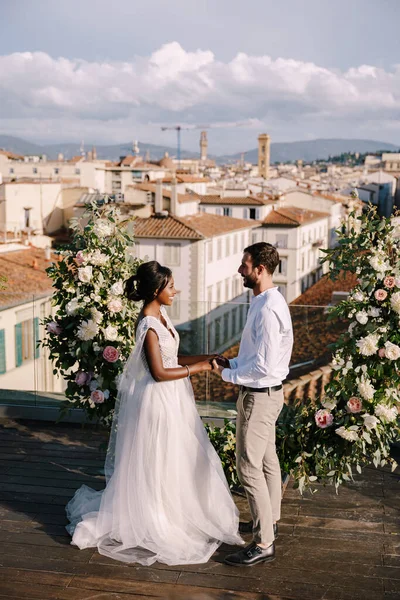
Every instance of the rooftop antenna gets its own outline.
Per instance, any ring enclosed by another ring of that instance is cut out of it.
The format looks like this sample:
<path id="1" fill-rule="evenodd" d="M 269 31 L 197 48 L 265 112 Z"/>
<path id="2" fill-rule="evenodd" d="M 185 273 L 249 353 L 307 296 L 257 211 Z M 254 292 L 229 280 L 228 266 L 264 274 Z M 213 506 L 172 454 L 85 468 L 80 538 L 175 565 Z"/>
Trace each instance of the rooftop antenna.
<path id="1" fill-rule="evenodd" d="M 84 140 L 81 141 L 80 150 L 81 156 L 85 157 L 84 144 Z"/>
<path id="2" fill-rule="evenodd" d="M 132 146 L 133 154 L 134 156 L 138 156 L 139 154 L 139 150 L 138 141 L 136 140 L 134 140 Z"/>

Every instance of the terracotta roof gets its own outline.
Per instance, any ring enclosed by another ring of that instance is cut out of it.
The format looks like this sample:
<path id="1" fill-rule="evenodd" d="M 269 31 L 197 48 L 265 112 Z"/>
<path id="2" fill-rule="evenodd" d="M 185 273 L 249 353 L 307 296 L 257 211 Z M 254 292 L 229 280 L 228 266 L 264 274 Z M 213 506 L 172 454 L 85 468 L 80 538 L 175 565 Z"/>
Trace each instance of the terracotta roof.
<path id="1" fill-rule="evenodd" d="M 205 177 L 201 177 L 193 175 L 187 174 L 176 174 L 176 179 L 177 183 L 210 183 L 211 179 Z M 172 176 L 168 176 L 164 178 L 163 177 L 162 182 L 165 183 L 170 183 L 174 180 Z"/>
<path id="2" fill-rule="evenodd" d="M 315 191 L 311 193 L 314 196 L 319 196 L 337 203 L 343 204 L 343 202 L 348 202 L 348 201 L 350 197 L 339 194 L 331 194 L 327 192 L 321 191 Z"/>
<path id="3" fill-rule="evenodd" d="M 264 220 L 263 223 L 270 226 L 275 226 L 296 227 L 306 223 L 308 223 L 322 219 L 331 216 L 327 213 L 317 211 L 313 211 L 296 207 L 281 207 L 270 212 Z"/>
<path id="4" fill-rule="evenodd" d="M 331 302 L 332 292 L 337 291 L 341 291 L 350 292 L 355 286 L 357 282 L 357 277 L 354 273 L 345 272 L 335 281 L 330 280 L 326 274 L 320 280 L 291 302 L 292 305 L 302 305 L 325 306 Z"/>
<path id="5" fill-rule="evenodd" d="M 242 205 L 263 206 L 267 203 L 263 199 L 252 196 L 234 197 L 236 196 L 227 197 L 223 197 L 216 195 L 201 195 L 200 198 L 200 204 L 217 205 Z"/>
<path id="6" fill-rule="evenodd" d="M 203 235 L 178 218 L 171 215 L 164 217 L 159 217 L 154 215 L 148 218 L 143 218 L 137 217 L 134 222 L 134 234 L 136 238 L 149 238 L 186 239 L 198 240 L 203 239 Z"/>
<path id="7" fill-rule="evenodd" d="M 0 155 L 6 156 L 8 158 L 12 160 L 21 160 L 25 157 L 24 156 L 16 154 L 12 152 L 4 150 L 0 150 Z"/>
<path id="8" fill-rule="evenodd" d="M 75 155 L 77 156 L 73 156 L 70 160 L 69 158 L 68 163 L 72 164 L 76 164 L 76 163 L 84 161 L 84 157 L 80 155 Z"/>
<path id="9" fill-rule="evenodd" d="M 27 184 L 32 185 L 53 184 L 58 185 L 61 183 L 60 182 L 53 179 L 36 179 L 23 178 L 19 179 L 10 181 L 5 181 L 1 184 L 0 185 L 16 185 Z M 74 178 L 73 182 L 77 183 L 78 179 L 75 179 Z"/>
<path id="10" fill-rule="evenodd" d="M 206 238 L 217 236 L 226 233 L 237 231 L 243 229 L 248 229 L 262 224 L 261 221 L 234 218 L 226 216 L 203 213 L 197 213 L 197 214 L 184 217 L 181 218 L 182 221 L 202 234 Z"/>
<path id="11" fill-rule="evenodd" d="M 132 187 L 138 189 L 142 191 L 150 192 L 154 194 L 156 193 L 156 185 L 151 183 L 142 183 L 134 185 L 126 187 Z M 182 203 L 194 201 L 198 201 L 199 197 L 196 193 L 180 194 L 178 192 L 178 202 Z M 172 194 L 171 190 L 166 189 L 162 187 L 162 193 L 163 197 L 170 199 Z"/>
<path id="12" fill-rule="evenodd" d="M 52 261 L 46 261 L 44 250 L 37 248 L 31 247 L 27 249 L 0 253 L 0 274 L 7 277 L 6 287 L 5 290 L 0 292 L 0 305 L 3 309 L 7 306 L 13 306 L 28 302 L 35 296 L 44 296 L 52 293 L 52 283 L 45 271 L 48 266 L 57 259 L 56 255 L 52 255 Z M 32 267 L 35 260 L 37 268 Z"/>

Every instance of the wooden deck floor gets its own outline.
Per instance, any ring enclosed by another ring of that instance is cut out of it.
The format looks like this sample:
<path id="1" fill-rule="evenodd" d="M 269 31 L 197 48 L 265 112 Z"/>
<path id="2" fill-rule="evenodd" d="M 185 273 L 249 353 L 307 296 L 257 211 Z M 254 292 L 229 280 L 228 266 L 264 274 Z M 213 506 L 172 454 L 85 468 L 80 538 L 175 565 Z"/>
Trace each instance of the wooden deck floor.
<path id="1" fill-rule="evenodd" d="M 54 600 L 134 600 L 154 598 L 189 600 L 221 600 L 234 599 L 275 600 L 296 599 L 361 600 L 400 599 L 400 476 L 369 468 L 364 477 L 336 495 L 333 489 L 321 488 L 317 494 L 303 499 L 289 486 L 285 494 L 276 561 L 268 565 L 260 565 L 247 570 L 224 566 L 221 561 L 230 548 L 222 547 L 208 564 L 182 567 L 153 566 L 149 568 L 125 565 L 106 558 L 92 550 L 80 551 L 71 545 L 65 528 L 64 506 L 79 485 L 85 483 L 100 489 L 104 486 L 101 471 L 104 455 L 98 450 L 103 435 L 91 430 L 83 430 L 78 426 L 49 424 L 37 422 L 2 420 L 0 427 L 0 598 Z M 244 500 L 237 498 L 244 519 L 248 517 Z"/>

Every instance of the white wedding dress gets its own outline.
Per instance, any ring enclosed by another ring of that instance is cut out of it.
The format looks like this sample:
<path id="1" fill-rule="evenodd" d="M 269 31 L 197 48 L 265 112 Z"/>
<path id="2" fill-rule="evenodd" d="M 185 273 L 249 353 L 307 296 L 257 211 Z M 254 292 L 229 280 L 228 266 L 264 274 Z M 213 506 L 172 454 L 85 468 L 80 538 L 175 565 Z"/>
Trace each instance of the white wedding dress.
<path id="1" fill-rule="evenodd" d="M 239 514 L 230 493 L 219 458 L 210 442 L 196 408 L 191 384 L 187 378 L 168 382 L 156 382 L 150 374 L 143 348 L 144 337 L 149 328 L 157 332 L 164 368 L 178 367 L 179 337 L 163 308 L 162 313 L 169 329 L 154 317 L 144 317 L 138 325 L 135 348 L 127 362 L 120 384 L 106 461 L 106 488 L 102 491 L 96 491 L 85 485 L 78 489 L 66 509 L 71 524 L 66 527 L 72 536 L 72 543 L 80 548 L 97 547 L 99 553 L 123 562 L 150 565 L 156 561 L 171 565 L 206 563 L 222 542 L 234 545 L 243 543 L 238 533 Z"/>

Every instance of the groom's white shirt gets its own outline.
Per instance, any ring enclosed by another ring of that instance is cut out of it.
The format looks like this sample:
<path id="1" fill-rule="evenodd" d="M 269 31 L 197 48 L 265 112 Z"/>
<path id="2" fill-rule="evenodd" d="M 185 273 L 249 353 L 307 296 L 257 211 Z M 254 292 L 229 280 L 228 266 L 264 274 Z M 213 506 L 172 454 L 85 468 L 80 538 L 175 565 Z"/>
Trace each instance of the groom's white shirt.
<path id="1" fill-rule="evenodd" d="M 222 379 L 227 382 L 257 388 L 269 387 L 280 385 L 289 372 L 289 364 L 293 343 L 293 332 L 289 308 L 278 288 L 274 287 L 252 297 L 245 325 L 241 339 L 238 357 L 230 360 L 230 368 L 222 369 Z"/>

